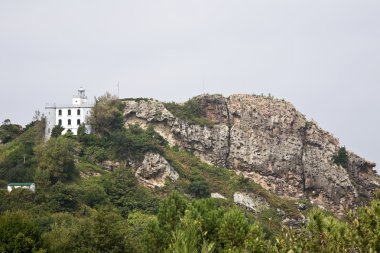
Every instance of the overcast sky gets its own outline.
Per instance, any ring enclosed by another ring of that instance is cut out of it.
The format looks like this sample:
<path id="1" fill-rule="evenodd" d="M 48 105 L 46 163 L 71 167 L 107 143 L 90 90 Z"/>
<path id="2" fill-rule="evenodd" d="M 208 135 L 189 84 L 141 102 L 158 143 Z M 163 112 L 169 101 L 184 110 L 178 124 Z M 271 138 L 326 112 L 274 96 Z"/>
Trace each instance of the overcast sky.
<path id="1" fill-rule="evenodd" d="M 379 94 L 380 72 L 380 1 L 376 0 L 289 0 L 227 0 L 209 0 L 166 1 L 156 0 L 116 1 L 76 0 L 54 1 L 0 0 L 0 122 L 8 118 L 15 123 L 25 124 L 31 121 L 35 110 L 43 110 L 45 102 L 70 103 L 72 96 L 80 86 L 84 87 L 89 97 L 99 96 L 108 91 L 117 94 L 117 82 L 120 82 L 120 97 L 151 97 L 166 101 L 183 101 L 204 91 L 208 93 L 221 93 L 226 96 L 236 93 L 271 94 L 278 98 L 283 98 L 291 102 L 309 119 L 314 119 L 325 129 L 333 133 L 350 150 L 380 164 L 380 138 L 379 134 L 380 116 Z"/>

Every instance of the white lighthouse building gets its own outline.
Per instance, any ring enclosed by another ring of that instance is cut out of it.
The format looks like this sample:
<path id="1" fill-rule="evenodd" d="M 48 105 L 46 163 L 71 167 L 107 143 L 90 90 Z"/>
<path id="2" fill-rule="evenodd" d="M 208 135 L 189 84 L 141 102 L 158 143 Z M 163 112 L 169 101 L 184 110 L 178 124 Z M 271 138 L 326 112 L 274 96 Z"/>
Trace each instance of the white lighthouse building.
<path id="1" fill-rule="evenodd" d="M 45 109 L 46 111 L 46 119 L 45 138 L 46 140 L 50 138 L 52 129 L 57 125 L 61 125 L 64 129 L 62 133 L 63 135 L 69 131 L 71 131 L 75 136 L 79 127 L 84 122 L 87 132 L 91 131 L 90 125 L 87 122 L 87 118 L 90 114 L 93 107 L 93 105 L 87 103 L 87 96 L 85 95 L 85 91 L 82 87 L 78 90 L 78 94 L 73 96 L 72 100 L 72 104 L 66 105 L 56 105 L 54 104 L 50 105 L 46 105 Z"/>

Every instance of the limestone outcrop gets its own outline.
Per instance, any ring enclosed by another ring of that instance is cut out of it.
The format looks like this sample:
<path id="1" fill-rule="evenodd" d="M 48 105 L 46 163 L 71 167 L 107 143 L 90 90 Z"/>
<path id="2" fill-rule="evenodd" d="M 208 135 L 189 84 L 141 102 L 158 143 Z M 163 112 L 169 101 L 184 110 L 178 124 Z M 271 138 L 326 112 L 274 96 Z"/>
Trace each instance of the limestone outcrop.
<path id="1" fill-rule="evenodd" d="M 233 196 L 234 201 L 235 203 L 245 207 L 246 208 L 256 213 L 260 212 L 268 208 L 269 206 L 264 199 L 257 197 L 250 196 L 250 194 L 246 193 L 239 192 L 235 192 Z"/>
<path id="2" fill-rule="evenodd" d="M 139 124 L 143 127 L 150 125 L 172 145 L 177 145 L 192 152 L 207 163 L 230 168 L 254 180 L 267 189 L 281 195 L 296 198 L 307 198 L 317 204 L 338 212 L 348 207 L 353 207 L 372 196 L 375 189 L 379 188 L 379 177 L 374 170 L 375 164 L 368 161 L 348 151 L 349 163 L 347 169 L 335 164 L 332 159 L 337 153 L 341 145 L 338 139 L 322 129 L 314 121 L 309 121 L 288 102 L 270 97 L 251 95 L 237 94 L 226 98 L 220 95 L 202 95 L 194 98 L 200 106 L 203 116 L 212 124 L 204 125 L 190 124 L 187 120 L 176 117 L 165 108 L 164 104 L 154 100 L 131 100 L 125 101 L 125 116 L 127 124 Z"/>
<path id="3" fill-rule="evenodd" d="M 147 153 L 145 156 L 141 166 L 136 170 L 135 174 L 139 181 L 145 185 L 152 188 L 157 187 L 161 187 L 165 185 L 165 181 L 168 179 L 173 181 L 178 179 L 179 175 L 165 159 L 161 155 L 154 153 Z"/>
<path id="4" fill-rule="evenodd" d="M 226 199 L 224 196 L 219 193 L 211 193 L 210 197 L 212 198 L 221 199 Z"/>

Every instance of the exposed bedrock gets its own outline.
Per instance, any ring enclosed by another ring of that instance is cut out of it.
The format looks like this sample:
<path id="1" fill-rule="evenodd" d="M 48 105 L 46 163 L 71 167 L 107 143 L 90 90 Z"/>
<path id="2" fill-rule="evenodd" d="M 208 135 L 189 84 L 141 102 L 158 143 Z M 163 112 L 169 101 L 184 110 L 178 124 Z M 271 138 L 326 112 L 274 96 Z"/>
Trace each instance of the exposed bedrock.
<path id="1" fill-rule="evenodd" d="M 137 123 L 144 127 L 150 125 L 170 143 L 192 151 L 205 162 L 216 165 L 230 168 L 254 180 L 265 188 L 281 195 L 298 198 L 307 198 L 319 205 L 338 212 L 367 200 L 373 195 L 374 190 L 379 188 L 379 177 L 374 170 L 375 164 L 368 161 L 348 151 L 349 163 L 347 169 L 333 163 L 333 157 L 338 151 L 340 147 L 339 140 L 319 127 L 315 122 L 309 121 L 288 102 L 270 97 L 251 95 L 237 94 L 226 98 L 220 95 L 203 95 L 193 98 L 199 103 L 204 118 L 208 119 L 211 123 L 204 126 L 189 123 L 186 119 L 177 118 L 160 102 L 153 100 L 125 101 L 125 115 L 127 124 Z"/>

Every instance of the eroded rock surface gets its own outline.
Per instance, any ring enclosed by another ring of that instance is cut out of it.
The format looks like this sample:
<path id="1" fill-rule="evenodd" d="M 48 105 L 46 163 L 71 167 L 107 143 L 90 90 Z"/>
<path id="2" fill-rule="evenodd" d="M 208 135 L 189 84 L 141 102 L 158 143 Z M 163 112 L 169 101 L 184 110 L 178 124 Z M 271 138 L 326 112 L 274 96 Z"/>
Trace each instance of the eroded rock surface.
<path id="1" fill-rule="evenodd" d="M 280 195 L 298 198 L 308 198 L 317 204 L 338 212 L 342 211 L 348 207 L 352 207 L 371 197 L 374 190 L 379 188 L 379 177 L 374 170 L 375 164 L 368 161 L 348 151 L 349 164 L 346 169 L 333 163 L 333 157 L 338 151 L 341 145 L 338 139 L 322 129 L 315 122 L 309 121 L 288 102 L 269 97 L 239 94 L 226 98 L 220 95 L 203 95 L 193 98 L 200 104 L 203 115 L 214 125 L 204 126 L 190 124 L 184 119 L 177 118 L 160 102 L 151 100 L 125 101 L 125 115 L 127 124 L 137 123 L 144 127 L 150 125 L 172 145 L 176 145 L 193 152 L 204 161 L 208 163 L 233 169 L 247 177 L 251 178 L 267 189 Z"/>
<path id="2" fill-rule="evenodd" d="M 234 201 L 235 203 L 243 206 L 252 211 L 257 213 L 263 211 L 263 210 L 268 208 L 269 206 L 265 200 L 261 198 L 252 196 L 249 195 L 251 194 L 239 192 L 235 192 L 233 196 Z"/>
<path id="3" fill-rule="evenodd" d="M 145 156 L 141 166 L 136 170 L 135 174 L 139 181 L 145 185 L 152 188 L 157 187 L 161 187 L 165 185 L 165 180 L 169 179 L 174 181 L 178 179 L 179 175 L 165 159 L 161 155 L 154 153 L 147 153 Z"/>
<path id="4" fill-rule="evenodd" d="M 210 197 L 211 195 L 211 198 L 223 199 L 226 199 L 224 196 L 219 193 L 211 193 Z"/>

